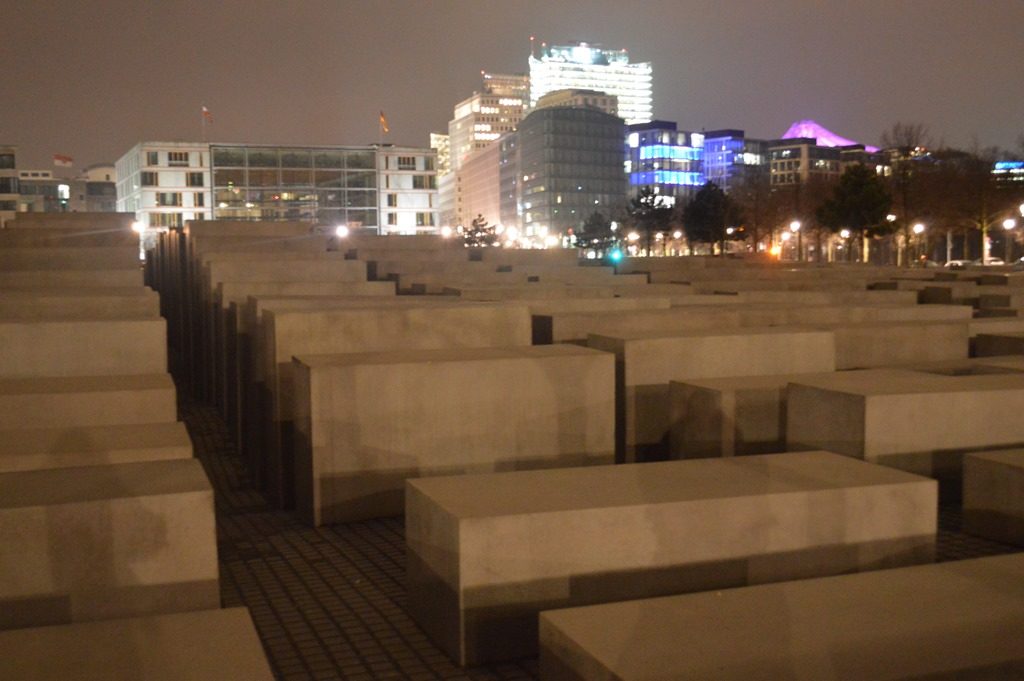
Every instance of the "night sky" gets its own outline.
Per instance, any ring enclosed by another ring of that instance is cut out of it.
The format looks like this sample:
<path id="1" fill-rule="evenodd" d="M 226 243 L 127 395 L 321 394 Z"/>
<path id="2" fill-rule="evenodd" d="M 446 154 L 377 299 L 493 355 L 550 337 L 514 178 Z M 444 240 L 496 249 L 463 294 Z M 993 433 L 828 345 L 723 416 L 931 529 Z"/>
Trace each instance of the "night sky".
<path id="1" fill-rule="evenodd" d="M 75 157 L 75 168 L 115 159 L 141 140 L 199 140 L 202 105 L 211 109 L 210 141 L 290 144 L 363 144 L 377 142 L 378 110 L 384 110 L 392 131 L 384 141 L 426 147 L 430 131 L 446 132 L 454 103 L 472 94 L 482 70 L 526 73 L 530 36 L 555 44 L 581 40 L 629 50 L 632 61 L 653 61 L 655 117 L 677 121 L 682 129 L 740 128 L 757 137 L 778 137 L 796 119 L 811 118 L 847 137 L 871 144 L 896 121 L 927 123 L 936 140 L 954 146 L 993 145 L 1011 149 L 1024 131 L 1024 0 L 771 0 L 472 1 L 468 0 L 200 1 L 2 0 L 0 142 L 20 146 L 20 168 L 51 168 L 54 152 Z"/>

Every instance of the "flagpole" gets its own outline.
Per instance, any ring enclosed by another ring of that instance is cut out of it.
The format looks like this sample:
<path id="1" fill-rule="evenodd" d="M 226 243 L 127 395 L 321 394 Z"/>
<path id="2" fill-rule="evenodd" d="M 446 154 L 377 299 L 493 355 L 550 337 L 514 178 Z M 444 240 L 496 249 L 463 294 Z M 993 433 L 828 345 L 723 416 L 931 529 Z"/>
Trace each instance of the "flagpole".
<path id="1" fill-rule="evenodd" d="M 201 139 L 203 143 L 206 143 L 206 119 L 207 117 L 204 110 L 201 108 Z"/>

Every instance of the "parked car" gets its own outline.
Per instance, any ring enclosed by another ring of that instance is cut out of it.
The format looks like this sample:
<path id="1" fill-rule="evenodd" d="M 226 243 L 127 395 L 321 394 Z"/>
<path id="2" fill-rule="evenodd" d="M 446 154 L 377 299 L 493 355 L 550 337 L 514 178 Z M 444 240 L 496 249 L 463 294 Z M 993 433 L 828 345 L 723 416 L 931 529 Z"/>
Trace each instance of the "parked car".
<path id="1" fill-rule="evenodd" d="M 1005 264 L 1001 258 L 990 257 L 986 264 L 982 259 L 977 259 L 971 262 L 970 264 L 978 266 L 1000 266 Z"/>
<path id="2" fill-rule="evenodd" d="M 1015 262 L 1012 266 L 1013 270 L 1018 271 L 1024 271 L 1024 256 Z"/>
<path id="3" fill-rule="evenodd" d="M 945 263 L 945 267 L 951 269 L 964 269 L 973 263 L 969 260 L 964 260 L 950 260 Z"/>

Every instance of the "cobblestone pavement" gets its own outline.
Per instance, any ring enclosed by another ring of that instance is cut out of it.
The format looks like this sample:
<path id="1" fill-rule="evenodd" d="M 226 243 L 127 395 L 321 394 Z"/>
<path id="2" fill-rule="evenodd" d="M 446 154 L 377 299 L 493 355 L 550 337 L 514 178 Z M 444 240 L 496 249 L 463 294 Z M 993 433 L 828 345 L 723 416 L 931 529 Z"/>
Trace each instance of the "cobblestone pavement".
<path id="1" fill-rule="evenodd" d="M 538 677 L 535 658 L 465 670 L 456 666 L 424 636 L 405 611 L 404 564 L 404 528 L 400 517 L 312 529 L 300 523 L 293 513 L 272 509 L 252 487 L 224 426 L 213 408 L 189 403 L 180 408 L 197 452 L 215 488 L 222 602 L 225 607 L 247 605 L 278 679 L 342 679 L 364 681 L 388 679 L 474 681 L 513 681 Z M 945 507 L 940 511 L 939 560 L 953 560 L 1011 552 L 1017 549 L 963 534 L 959 508 Z"/>

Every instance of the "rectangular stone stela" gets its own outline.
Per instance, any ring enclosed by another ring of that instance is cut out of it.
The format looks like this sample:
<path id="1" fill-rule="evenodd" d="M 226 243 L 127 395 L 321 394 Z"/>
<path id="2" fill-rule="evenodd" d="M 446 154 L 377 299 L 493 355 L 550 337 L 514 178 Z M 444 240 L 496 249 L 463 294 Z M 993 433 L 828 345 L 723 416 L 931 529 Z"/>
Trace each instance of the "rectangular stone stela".
<path id="1" fill-rule="evenodd" d="M 789 328 L 755 328 L 678 333 L 668 337 L 646 337 L 630 334 L 617 337 L 590 335 L 587 346 L 616 353 L 619 374 L 618 385 L 617 428 L 620 454 L 626 461 L 643 460 L 649 451 L 656 455 L 668 450 L 669 436 L 670 381 L 692 379 L 834 371 L 836 360 L 834 338 L 832 331 Z"/>
<path id="2" fill-rule="evenodd" d="M 141 615 L 218 608 L 220 603 L 213 493 L 200 462 L 192 459 L 44 470 L 0 474 L 0 545 L 6 548 L 0 552 L 0 629 L 58 624 Z"/>
<path id="3" fill-rule="evenodd" d="M 545 609 L 800 578 L 932 561 L 938 513 L 935 481 L 822 451 L 711 460 L 680 461 L 420 479 L 406 481 L 409 613 L 442 649 L 462 665 L 535 653 L 537 612 Z"/>
<path id="4" fill-rule="evenodd" d="M 0 632 L 0 678 L 21 681 L 53 681 L 59 679 L 102 679 L 106 681 L 134 681 L 141 678 L 151 681 L 272 681 L 274 677 L 247 609 L 243 608 L 223 609 L 140 617 Z"/>
<path id="5" fill-rule="evenodd" d="M 1006 543 L 1024 547 L 1024 448 L 972 453 L 965 456 L 963 467 L 963 512 L 964 528 L 967 532 Z"/>
<path id="6" fill-rule="evenodd" d="M 296 463 L 296 506 L 306 521 L 315 525 L 397 515 L 403 512 L 404 479 L 415 477 L 614 462 L 614 356 L 593 350 L 562 345 L 509 348 L 476 348 L 301 356 L 295 359 Z"/>
<path id="7" fill-rule="evenodd" d="M 672 679 L 747 681 L 754 679 L 803 679 L 819 681 L 902 681 L 916 679 L 992 681 L 1023 678 L 1024 666 L 1024 553 L 718 591 L 550 611 L 540 614 L 540 678 L 549 681 L 645 681 Z"/>
<path id="8" fill-rule="evenodd" d="M 980 375 L 948 375 L 900 370 L 884 372 L 842 372 L 790 384 L 787 396 L 787 449 L 825 449 L 865 460 L 940 479 L 944 496 L 953 499 L 959 497 L 963 453 L 984 448 L 1024 446 L 1024 374 L 1007 369 L 1013 373 Z"/>

